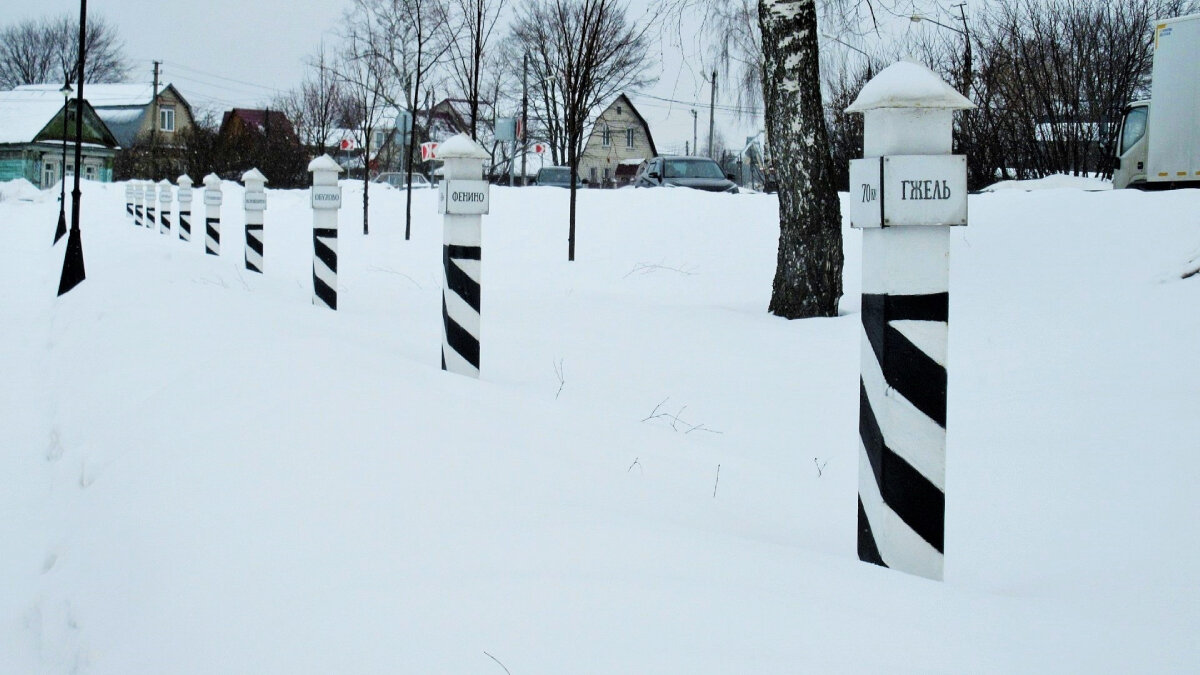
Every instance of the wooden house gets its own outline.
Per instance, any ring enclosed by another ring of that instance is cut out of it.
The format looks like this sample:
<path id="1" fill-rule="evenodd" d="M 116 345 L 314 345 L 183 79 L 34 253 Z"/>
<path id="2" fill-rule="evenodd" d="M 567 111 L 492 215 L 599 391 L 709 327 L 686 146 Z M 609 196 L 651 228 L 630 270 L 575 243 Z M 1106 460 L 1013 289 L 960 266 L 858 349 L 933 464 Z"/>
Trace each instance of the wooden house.
<path id="1" fill-rule="evenodd" d="M 642 162 L 658 154 L 647 122 L 637 110 L 627 95 L 621 93 L 597 118 L 585 145 L 579 164 L 579 175 L 589 182 L 590 187 L 618 187 L 629 183 Z"/>
<path id="2" fill-rule="evenodd" d="M 49 188 L 66 175 L 73 175 L 75 168 L 74 148 L 75 128 L 75 100 L 65 107 L 63 97 L 57 89 L 49 90 L 20 90 L 0 92 L 0 181 L 23 178 L 43 189 Z M 105 182 L 112 181 L 114 156 L 119 148 L 119 142 L 86 98 L 83 105 L 82 164 L 84 178 Z M 62 163 L 64 137 L 67 142 L 66 164 Z"/>

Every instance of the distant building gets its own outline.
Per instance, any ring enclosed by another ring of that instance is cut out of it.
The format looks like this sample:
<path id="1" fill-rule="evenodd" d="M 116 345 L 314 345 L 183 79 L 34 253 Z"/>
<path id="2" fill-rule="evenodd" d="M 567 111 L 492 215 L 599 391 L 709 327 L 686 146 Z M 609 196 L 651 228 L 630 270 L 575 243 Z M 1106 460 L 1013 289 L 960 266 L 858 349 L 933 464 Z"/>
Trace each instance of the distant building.
<path id="1" fill-rule="evenodd" d="M 0 181 L 23 178 L 43 189 L 53 186 L 65 175 L 73 175 L 75 169 L 74 150 L 75 104 L 73 99 L 64 117 L 64 98 L 57 88 L 51 90 L 21 88 L 8 92 L 0 92 Z M 84 104 L 82 160 L 84 178 L 105 182 L 112 181 L 114 156 L 119 148 L 119 142 L 86 98 Z M 61 161 L 64 134 L 68 143 L 66 165 Z"/>
<path id="2" fill-rule="evenodd" d="M 177 145 L 178 134 L 194 126 L 194 116 L 190 105 L 172 84 L 165 84 L 160 86 L 157 98 L 153 95 L 153 87 L 149 84 L 93 84 L 87 83 L 84 90 L 86 98 L 117 139 L 122 148 L 131 148 L 139 141 L 149 141 L 153 135 L 156 142 L 168 147 Z M 30 91 L 49 92 L 59 97 L 60 84 L 18 86 L 15 91 Z"/>
<path id="3" fill-rule="evenodd" d="M 245 170 L 256 168 L 269 178 L 271 186 L 284 188 L 304 185 L 308 179 L 306 167 L 309 156 L 299 139 L 290 120 L 282 111 L 237 108 L 225 112 L 218 133 L 218 143 L 223 151 L 228 169 L 224 177 L 236 180 Z"/>
<path id="4" fill-rule="evenodd" d="M 598 116 L 579 161 L 579 175 L 588 181 L 590 187 L 617 187 L 631 182 L 638 166 L 647 159 L 658 155 L 648 124 L 625 94 L 621 94 Z"/>

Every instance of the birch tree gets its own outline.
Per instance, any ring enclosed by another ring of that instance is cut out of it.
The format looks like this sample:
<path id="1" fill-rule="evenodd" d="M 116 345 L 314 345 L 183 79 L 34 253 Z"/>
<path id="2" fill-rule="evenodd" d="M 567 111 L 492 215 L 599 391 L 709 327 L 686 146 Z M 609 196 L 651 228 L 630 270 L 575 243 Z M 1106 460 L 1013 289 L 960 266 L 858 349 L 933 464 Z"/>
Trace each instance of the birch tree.
<path id="1" fill-rule="evenodd" d="M 816 0 L 759 0 L 759 22 L 763 55 L 762 80 L 766 127 L 779 184 L 780 239 L 769 312 L 788 319 L 837 315 L 842 286 L 843 257 L 840 208 L 837 195 L 821 93 L 822 87 L 819 62 Z"/>

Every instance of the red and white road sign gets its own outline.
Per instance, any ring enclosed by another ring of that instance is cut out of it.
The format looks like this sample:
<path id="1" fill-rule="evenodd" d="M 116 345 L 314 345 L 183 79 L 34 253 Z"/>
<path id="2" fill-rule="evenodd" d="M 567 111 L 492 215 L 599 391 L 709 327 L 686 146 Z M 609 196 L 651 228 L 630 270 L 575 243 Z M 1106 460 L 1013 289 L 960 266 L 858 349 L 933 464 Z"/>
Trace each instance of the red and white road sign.
<path id="1" fill-rule="evenodd" d="M 538 154 L 544 154 L 548 149 L 548 145 L 544 143 L 536 143 L 532 145 L 532 151 Z"/>
<path id="2" fill-rule="evenodd" d="M 436 158 L 436 151 L 439 144 L 435 142 L 425 142 L 420 145 L 421 156 L 423 161 L 428 161 Z"/>
<path id="3" fill-rule="evenodd" d="M 354 149 L 355 145 L 353 139 L 347 138 L 343 138 L 339 144 L 339 149 L 346 151 Z"/>

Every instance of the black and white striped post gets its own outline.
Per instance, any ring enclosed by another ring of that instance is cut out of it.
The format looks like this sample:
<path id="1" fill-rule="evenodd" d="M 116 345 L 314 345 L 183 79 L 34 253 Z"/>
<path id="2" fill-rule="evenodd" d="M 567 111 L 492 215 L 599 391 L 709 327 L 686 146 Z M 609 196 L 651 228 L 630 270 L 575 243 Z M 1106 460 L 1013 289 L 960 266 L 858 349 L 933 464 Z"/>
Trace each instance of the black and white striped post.
<path id="1" fill-rule="evenodd" d="M 156 227 L 157 219 L 156 211 L 157 189 L 156 184 L 151 181 L 145 181 L 144 186 L 145 220 L 144 226 L 152 230 Z"/>
<path id="2" fill-rule="evenodd" d="M 204 195 L 204 203 L 206 208 L 205 229 L 205 245 L 206 255 L 220 255 L 221 207 L 223 199 L 221 179 L 215 173 L 210 173 L 202 180 L 205 186 Z"/>
<path id="3" fill-rule="evenodd" d="M 169 180 L 163 179 L 158 184 L 159 203 L 160 231 L 161 234 L 169 235 L 171 231 L 170 212 L 170 207 L 173 200 L 172 185 Z"/>
<path id="4" fill-rule="evenodd" d="M 179 235 L 180 239 L 186 242 L 190 242 L 191 238 L 191 214 L 192 188 L 193 182 L 191 178 L 185 174 L 178 177 L 176 181 L 178 186 L 177 191 L 179 229 Z"/>
<path id="5" fill-rule="evenodd" d="M 262 274 L 264 263 L 264 212 L 266 208 L 265 186 L 267 179 L 259 170 L 252 168 L 241 176 L 245 188 L 243 205 L 245 213 L 245 268 Z"/>
<path id="6" fill-rule="evenodd" d="M 133 187 L 134 203 L 134 222 L 137 227 L 142 227 L 144 219 L 144 182 L 139 180 L 135 180 L 130 182 Z"/>
<path id="7" fill-rule="evenodd" d="M 887 68 L 866 84 L 848 112 L 864 114 L 864 159 L 851 161 L 849 214 L 852 226 L 862 229 L 863 255 L 858 532 L 858 552 L 861 560 L 936 580 L 943 579 L 944 543 L 950 225 L 967 225 L 966 157 L 952 155 L 953 112 L 975 106 L 924 66 L 902 61 Z"/>
<path id="8" fill-rule="evenodd" d="M 131 219 L 134 219 L 134 200 L 133 181 L 127 181 L 125 185 L 125 208 L 127 216 Z"/>
<path id="9" fill-rule="evenodd" d="M 337 310 L 338 212 L 341 206 L 341 190 L 338 184 L 338 174 L 343 170 L 329 155 L 322 155 L 308 164 L 308 171 L 312 173 L 311 204 L 313 211 L 313 304 Z"/>
<path id="10" fill-rule="evenodd" d="M 481 216 L 489 212 L 489 184 L 483 180 L 483 163 L 490 155 L 466 134 L 458 134 L 439 146 L 438 158 L 444 161 L 445 178 L 439 186 L 439 212 L 444 214 L 443 259 L 444 279 L 442 312 L 443 316 L 442 369 L 475 378 L 480 377 L 481 297 Z"/>

